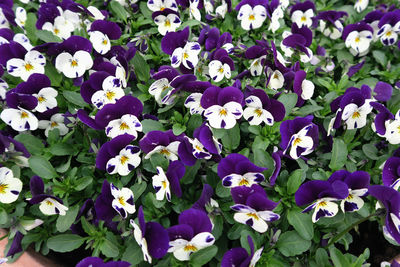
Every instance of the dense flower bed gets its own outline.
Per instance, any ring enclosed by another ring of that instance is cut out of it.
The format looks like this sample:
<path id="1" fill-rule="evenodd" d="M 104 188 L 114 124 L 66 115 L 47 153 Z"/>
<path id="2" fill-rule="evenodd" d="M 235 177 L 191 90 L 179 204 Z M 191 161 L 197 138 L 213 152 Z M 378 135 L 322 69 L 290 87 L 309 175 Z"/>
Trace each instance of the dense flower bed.
<path id="1" fill-rule="evenodd" d="M 386 244 L 398 245 L 400 241 L 400 66 L 400 5 L 398 1 L 377 1 L 359 0 L 352 6 L 346 1 L 232 0 L 150 0 L 146 1 L 52 0 L 1 0 L 0 5 L 0 130 L 0 227 L 9 229 L 6 260 L 13 261 L 30 246 L 42 254 L 74 252 L 84 256 L 74 259 L 78 266 L 203 266 L 284 266 L 302 263 L 306 266 L 360 266 L 368 262 L 370 252 L 367 246 L 360 256 L 348 252 L 354 237 L 349 232 L 365 221 L 377 221 L 380 225 L 373 234 L 384 236 Z"/>

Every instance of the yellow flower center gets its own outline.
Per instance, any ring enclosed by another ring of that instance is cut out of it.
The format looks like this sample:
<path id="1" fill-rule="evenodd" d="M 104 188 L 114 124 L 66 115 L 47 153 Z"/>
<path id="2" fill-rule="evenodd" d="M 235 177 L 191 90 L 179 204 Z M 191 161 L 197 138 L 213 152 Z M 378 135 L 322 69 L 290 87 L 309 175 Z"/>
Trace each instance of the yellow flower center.
<path id="1" fill-rule="evenodd" d="M 188 244 L 184 247 L 184 251 L 192 251 L 193 252 L 198 250 L 194 245 Z"/>
<path id="2" fill-rule="evenodd" d="M 258 220 L 259 220 L 259 218 L 257 214 L 255 213 L 247 213 L 246 215 L 253 218 L 253 219 Z"/>
<path id="3" fill-rule="evenodd" d="M 279 77 L 277 73 L 275 73 L 273 77 L 275 79 L 279 79 Z"/>
<path id="4" fill-rule="evenodd" d="M 170 153 L 168 149 L 165 148 L 160 151 L 161 154 L 166 156 L 170 155 Z"/>
<path id="5" fill-rule="evenodd" d="M 356 37 L 355 40 L 356 43 L 360 42 L 360 38 L 358 37 Z"/>
<path id="6" fill-rule="evenodd" d="M 39 96 L 37 99 L 39 103 L 41 103 L 45 101 L 46 100 L 43 96 Z"/>
<path id="7" fill-rule="evenodd" d="M 6 192 L 7 187 L 8 189 L 8 184 L 0 184 L 0 194 L 5 194 Z"/>
<path id="8" fill-rule="evenodd" d="M 118 199 L 119 203 L 123 206 L 125 206 L 125 202 L 123 197 L 121 196 L 122 197 L 118 197 Z"/>
<path id="9" fill-rule="evenodd" d="M 400 133 L 400 126 L 398 126 L 397 128 L 398 130 L 399 135 Z"/>
<path id="10" fill-rule="evenodd" d="M 76 60 L 72 60 L 71 63 L 72 68 L 73 67 L 77 67 L 78 66 L 78 62 Z"/>
<path id="11" fill-rule="evenodd" d="M 57 35 L 60 33 L 60 30 L 57 28 L 54 29 L 54 34 Z"/>
<path id="12" fill-rule="evenodd" d="M 354 198 L 352 194 L 349 194 L 347 198 L 345 199 L 350 200 Z"/>
<path id="13" fill-rule="evenodd" d="M 199 151 L 202 151 L 202 148 L 198 145 L 196 145 L 195 148 L 196 149 Z"/>
<path id="14" fill-rule="evenodd" d="M 297 145 L 302 141 L 301 138 L 296 138 L 293 143 L 293 146 L 296 146 Z"/>
<path id="15" fill-rule="evenodd" d="M 254 15 L 250 15 L 249 18 L 249 20 L 255 20 L 255 16 Z"/>
<path id="16" fill-rule="evenodd" d="M 108 43 L 108 42 L 105 38 L 102 42 L 103 45 L 107 45 Z"/>
<path id="17" fill-rule="evenodd" d="M 189 54 L 185 52 L 183 54 L 183 58 L 185 59 L 189 58 Z"/>
<path id="18" fill-rule="evenodd" d="M 111 91 L 107 91 L 106 93 L 106 97 L 108 100 L 112 100 L 115 96 L 115 92 Z"/>
<path id="19" fill-rule="evenodd" d="M 221 109 L 219 112 L 219 116 L 226 116 L 227 114 L 227 113 L 226 109 Z"/>
<path id="20" fill-rule="evenodd" d="M 384 35 L 389 36 L 393 35 L 392 34 L 392 33 L 393 32 L 389 31 Z"/>
<path id="21" fill-rule="evenodd" d="M 248 185 L 249 185 L 249 182 L 243 177 L 241 181 L 239 182 L 239 186 Z"/>
<path id="22" fill-rule="evenodd" d="M 259 65 L 259 61 L 258 60 L 254 62 L 254 66 L 258 66 Z"/>
<path id="23" fill-rule="evenodd" d="M 263 114 L 263 113 L 261 109 L 257 109 L 253 112 L 259 117 Z"/>
<path id="24" fill-rule="evenodd" d="M 166 181 L 162 181 L 162 186 L 164 189 L 168 186 L 167 185 Z"/>
<path id="25" fill-rule="evenodd" d="M 53 121 L 51 123 L 51 127 L 54 128 L 54 127 L 58 126 L 58 123 Z"/>
<path id="26" fill-rule="evenodd" d="M 29 117 L 28 113 L 23 111 L 23 113 L 22 111 L 20 116 L 22 118 L 20 119 L 27 118 Z"/>
<path id="27" fill-rule="evenodd" d="M 317 207 L 320 208 L 318 207 L 323 207 L 327 206 L 327 202 L 325 201 L 320 201 L 322 202 L 318 203 Z"/>
<path id="28" fill-rule="evenodd" d="M 168 18 L 165 22 L 164 26 L 166 27 L 170 27 L 171 25 L 171 23 L 169 19 Z"/>
<path id="29" fill-rule="evenodd" d="M 160 11 L 164 11 L 165 9 L 165 7 L 161 7 L 160 10 Z"/>
<path id="30" fill-rule="evenodd" d="M 47 199 L 46 204 L 50 206 L 54 205 L 53 202 L 52 202 L 48 200 Z"/>
<path id="31" fill-rule="evenodd" d="M 355 119 L 360 117 L 361 116 L 359 112 L 357 111 L 353 113 L 352 118 Z"/>
<path id="32" fill-rule="evenodd" d="M 163 86 L 162 91 L 164 91 L 170 87 L 168 85 L 164 85 L 166 86 Z"/>
<path id="33" fill-rule="evenodd" d="M 302 16 L 301 19 L 302 22 L 305 22 L 307 18 L 304 16 Z"/>
<path id="34" fill-rule="evenodd" d="M 120 162 L 123 166 L 129 158 L 125 156 L 121 156 L 120 161 Z"/>
<path id="35" fill-rule="evenodd" d="M 119 130 L 126 130 L 130 128 L 124 121 L 123 123 L 121 123 L 119 128 L 121 129 Z"/>
<path id="36" fill-rule="evenodd" d="M 224 71 L 225 70 L 221 67 L 221 69 L 220 67 L 218 71 L 220 72 L 218 73 L 223 73 Z"/>
<path id="37" fill-rule="evenodd" d="M 33 65 L 30 64 L 30 63 L 26 63 L 28 64 L 24 64 L 26 65 L 24 66 L 26 71 L 32 71 L 34 69 Z"/>

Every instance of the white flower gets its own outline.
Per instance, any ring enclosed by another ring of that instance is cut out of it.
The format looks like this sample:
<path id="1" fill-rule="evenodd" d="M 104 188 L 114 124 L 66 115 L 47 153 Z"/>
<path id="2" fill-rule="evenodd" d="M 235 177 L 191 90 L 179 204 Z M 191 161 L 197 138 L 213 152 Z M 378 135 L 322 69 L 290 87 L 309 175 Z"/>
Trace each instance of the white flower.
<path id="1" fill-rule="evenodd" d="M 190 259 L 190 255 L 195 252 L 202 249 L 214 244 L 215 240 L 214 236 L 208 232 L 202 232 L 194 236 L 190 241 L 183 239 L 177 239 L 169 242 L 169 248 L 168 252 L 172 252 L 176 259 L 182 261 L 186 261 Z"/>
<path id="2" fill-rule="evenodd" d="M 255 29 L 260 28 L 265 20 L 267 15 L 267 12 L 264 6 L 260 5 L 256 5 L 253 9 L 249 4 L 248 4 L 241 6 L 241 7 L 238 13 L 237 19 L 241 21 L 241 27 L 246 30 Z"/>
<path id="3" fill-rule="evenodd" d="M 223 0 L 221 5 L 217 7 L 215 11 L 216 15 L 222 17 L 220 18 L 224 18 L 226 14 L 228 11 L 228 7 L 227 3 Z"/>
<path id="4" fill-rule="evenodd" d="M 153 154 L 158 153 L 159 153 L 168 159 L 172 161 L 178 160 L 178 149 L 180 142 L 181 141 L 173 141 L 175 142 L 171 142 L 168 146 L 164 146 L 160 145 L 157 146 L 145 156 L 145 159 L 149 159 Z"/>
<path id="5" fill-rule="evenodd" d="M 396 114 L 395 119 L 391 121 L 387 121 L 385 122 L 386 130 L 384 137 L 386 138 L 389 143 L 395 145 L 400 144 L 400 109 Z"/>
<path id="6" fill-rule="evenodd" d="M 258 76 L 262 74 L 263 68 L 263 62 L 266 58 L 266 56 L 265 55 L 255 59 L 254 59 L 250 66 L 250 72 L 252 76 Z"/>
<path id="7" fill-rule="evenodd" d="M 274 123 L 274 118 L 270 112 L 264 109 L 261 101 L 258 97 L 254 96 L 250 96 L 245 99 L 245 100 L 247 107 L 243 112 L 243 117 L 248 121 L 250 125 L 259 125 L 263 122 L 271 127 Z"/>
<path id="8" fill-rule="evenodd" d="M 27 231 L 29 231 L 43 224 L 44 222 L 44 221 L 39 219 L 35 219 L 33 220 L 20 220 L 20 225 Z"/>
<path id="9" fill-rule="evenodd" d="M 326 36 L 334 40 L 340 38 L 342 34 L 343 28 L 343 27 L 342 23 L 338 20 L 335 21 L 334 26 L 327 27 L 326 24 L 327 23 L 323 20 L 320 20 L 319 23 L 319 30 Z"/>
<path id="10" fill-rule="evenodd" d="M 190 69 L 193 69 L 198 63 L 198 55 L 200 52 L 200 48 L 201 50 L 200 44 L 196 42 L 187 42 L 187 44 L 183 47 L 185 48 L 180 47 L 176 48 L 173 53 L 170 59 L 171 59 L 171 66 L 175 68 L 178 68 L 182 63 L 186 68 Z"/>
<path id="11" fill-rule="evenodd" d="M 338 211 L 338 205 L 332 201 L 334 201 L 338 200 L 334 198 L 321 198 L 323 199 L 319 199 L 315 202 L 306 208 L 303 212 L 310 211 L 308 210 L 314 209 L 314 211 L 312 217 L 312 222 L 315 223 L 321 218 L 324 217 L 332 217 L 336 215 Z"/>
<path id="12" fill-rule="evenodd" d="M 359 210 L 363 207 L 364 203 L 363 199 L 360 197 L 367 194 L 368 190 L 367 188 L 362 188 L 364 189 L 357 189 L 355 190 L 349 189 L 349 194 L 346 198 L 342 200 L 340 206 L 342 211 L 345 212 L 354 212 Z"/>
<path id="13" fill-rule="evenodd" d="M 142 130 L 142 125 L 136 116 L 131 114 L 124 114 L 120 119 L 116 119 L 109 122 L 105 129 L 106 135 L 111 138 L 113 138 L 120 135 L 127 134 L 131 135 L 135 137 L 136 140 L 137 136 L 137 132 L 141 132 Z"/>
<path id="14" fill-rule="evenodd" d="M 271 21 L 268 30 L 270 30 L 274 33 L 275 32 L 280 28 L 280 24 L 279 19 L 283 18 L 283 16 L 284 14 L 281 6 L 278 6 L 273 12 L 271 17 Z"/>
<path id="15" fill-rule="evenodd" d="M 228 79 L 231 77 L 231 70 L 229 65 L 218 60 L 213 60 L 209 63 L 208 68 L 209 66 L 209 74 L 212 79 L 216 82 L 217 82 L 221 81 L 224 77 Z"/>
<path id="16" fill-rule="evenodd" d="M 234 215 L 234 220 L 240 223 L 249 225 L 251 227 L 256 231 L 260 233 L 264 233 L 268 230 L 268 226 L 267 222 L 278 220 L 280 217 L 279 215 L 273 212 L 268 210 L 262 211 L 257 211 L 250 207 L 242 204 L 237 204 L 230 207 L 237 212 Z"/>
<path id="17" fill-rule="evenodd" d="M 5 100 L 6 96 L 6 93 L 8 89 L 9 88 L 8 83 L 1 79 L 0 80 L 0 100 Z"/>
<path id="18" fill-rule="evenodd" d="M 15 11 L 15 20 L 16 24 L 20 27 L 24 29 L 27 18 L 27 14 L 25 9 L 21 7 L 17 7 Z"/>
<path id="19" fill-rule="evenodd" d="M 206 14 L 210 14 L 209 15 L 213 14 L 214 10 L 214 7 L 212 3 L 210 2 L 212 1 L 204 0 L 203 3 Z"/>
<path id="20" fill-rule="evenodd" d="M 268 85 L 271 89 L 276 90 L 282 88 L 285 80 L 283 74 L 278 70 L 273 71 L 271 68 L 268 68 L 267 71 L 267 75 L 270 77 Z"/>
<path id="21" fill-rule="evenodd" d="M 59 135 L 62 136 L 66 135 L 68 132 L 68 128 L 65 126 L 64 121 L 65 118 L 63 114 L 59 113 L 58 113 L 51 116 L 50 120 L 43 120 L 39 121 L 39 129 L 45 129 L 45 136 L 47 137 L 49 133 L 49 131 L 57 128 L 59 131 Z"/>
<path id="22" fill-rule="evenodd" d="M 93 44 L 93 48 L 94 48 L 96 52 L 103 55 L 107 53 L 111 48 L 111 44 L 109 39 L 107 35 L 99 31 L 92 31 L 88 33 L 90 37 L 89 39 L 92 44 Z"/>
<path id="23" fill-rule="evenodd" d="M 41 113 L 53 108 L 57 107 L 57 102 L 56 97 L 59 93 L 54 89 L 50 87 L 45 87 L 47 88 L 43 88 L 36 94 L 31 94 L 37 98 L 38 102 L 37 106 L 36 106 L 34 111 L 40 112 Z"/>
<path id="24" fill-rule="evenodd" d="M 209 122 L 212 127 L 218 129 L 222 128 L 225 129 L 229 129 L 233 128 L 236 124 L 236 120 L 241 118 L 243 114 L 242 106 L 238 103 L 233 101 L 227 103 L 222 106 L 218 105 L 214 105 L 209 107 L 205 110 L 204 115 Z"/>
<path id="25" fill-rule="evenodd" d="M 122 176 L 126 176 L 127 175 L 134 169 L 140 165 L 141 159 L 139 155 L 140 151 L 139 147 L 131 145 L 128 145 L 118 153 L 120 154 L 116 156 L 108 161 L 106 165 L 106 169 L 109 174 L 113 174 L 117 173 Z"/>
<path id="26" fill-rule="evenodd" d="M 122 84 L 120 79 L 113 76 L 109 76 L 103 80 L 102 86 L 102 90 L 97 91 L 92 95 L 91 100 L 94 106 L 100 109 L 104 107 L 104 105 L 111 103 L 116 103 L 116 101 L 125 95 L 124 91 L 122 88 Z"/>
<path id="27" fill-rule="evenodd" d="M 68 207 L 65 206 L 60 203 L 56 200 L 52 198 L 48 197 L 41 202 L 39 206 L 40 211 L 45 215 L 53 215 L 58 214 L 61 216 L 67 215 L 66 214 L 67 209 L 68 211 Z"/>
<path id="28" fill-rule="evenodd" d="M 200 159 L 210 159 L 212 156 L 209 152 L 205 150 L 203 144 L 196 138 L 192 139 L 188 137 L 186 137 L 192 146 L 192 153 L 195 158 Z"/>
<path id="29" fill-rule="evenodd" d="M 373 100 L 366 100 L 364 104 L 360 107 L 353 103 L 351 103 L 344 107 L 342 116 L 342 120 L 344 120 L 347 126 L 347 129 L 357 129 L 361 128 L 365 126 L 367 121 L 366 119 L 368 114 L 372 112 L 373 107 L 369 103 Z"/>
<path id="30" fill-rule="evenodd" d="M 311 129 L 312 125 L 307 125 L 296 134 L 293 134 L 290 139 L 288 146 L 285 150 L 284 155 L 289 148 L 290 150 L 290 156 L 294 159 L 298 159 L 300 155 L 298 155 L 297 150 L 298 146 L 304 149 L 304 151 L 300 154 L 302 155 L 306 155 L 310 154 L 313 150 L 312 150 L 314 143 L 313 139 L 309 136 L 307 136 L 308 131 Z"/>
<path id="31" fill-rule="evenodd" d="M 192 115 L 196 114 L 200 114 L 200 115 L 204 112 L 204 108 L 202 108 L 201 104 L 200 100 L 201 101 L 202 94 L 200 93 L 192 93 L 186 98 L 185 103 L 184 102 L 185 107 L 190 109 L 190 114 Z"/>
<path id="32" fill-rule="evenodd" d="M 158 175 L 154 175 L 152 178 L 152 185 L 156 192 L 156 199 L 160 201 L 164 200 L 164 195 L 168 201 L 172 201 L 171 200 L 170 183 L 164 172 L 164 170 L 160 167 L 156 167 Z"/>
<path id="33" fill-rule="evenodd" d="M 149 88 L 149 93 L 155 97 L 156 102 L 160 105 L 164 104 L 168 105 L 172 104 L 176 97 L 176 94 L 172 95 L 173 90 L 174 88 L 170 86 L 170 83 L 167 78 L 162 78 L 158 80 L 152 83 L 152 84 Z M 171 84 L 173 81 L 172 79 Z"/>
<path id="34" fill-rule="evenodd" d="M 22 108 L 14 109 L 15 108 L 11 108 L 7 109 L 4 109 L 1 113 L 0 117 L 7 125 L 11 126 L 14 130 L 19 131 L 32 130 L 36 130 L 38 127 L 38 120 L 34 114 L 33 114 L 29 111 Z"/>
<path id="35" fill-rule="evenodd" d="M 198 8 L 199 0 L 189 0 L 189 13 L 190 19 L 194 18 L 196 20 L 201 21 L 201 14 L 199 9 Z"/>
<path id="36" fill-rule="evenodd" d="M 369 0 L 354 0 L 356 1 L 354 7 L 355 10 L 359 13 L 360 13 L 366 9 L 369 3 Z"/>
<path id="37" fill-rule="evenodd" d="M 161 15 L 156 16 L 154 19 L 155 24 L 158 25 L 158 32 L 162 35 L 164 36 L 167 32 L 175 32 L 177 28 L 181 25 L 181 21 L 179 17 L 175 14 L 168 14 L 167 16 Z"/>
<path id="38" fill-rule="evenodd" d="M 255 184 L 257 184 L 265 180 L 265 179 L 264 175 L 260 173 L 249 172 L 242 175 L 236 174 L 235 173 L 225 176 L 222 181 L 223 186 L 231 188 L 239 186 L 245 186 L 250 187 Z"/>
<path id="39" fill-rule="evenodd" d="M 131 225 L 134 229 L 134 237 L 136 241 L 141 248 L 143 254 L 144 260 L 145 261 L 150 263 L 150 264 L 152 263 L 152 259 L 148 251 L 147 242 L 145 238 L 144 239 L 143 234 L 139 226 L 131 219 L 130 222 Z"/>
<path id="40" fill-rule="evenodd" d="M 9 23 L 3 12 L 1 8 L 0 9 L 0 29 L 4 28 L 8 28 L 9 30 L 10 26 Z"/>
<path id="41" fill-rule="evenodd" d="M 386 24 L 381 27 L 377 33 L 377 37 L 381 39 L 382 44 L 387 45 L 391 45 L 395 44 L 398 38 L 398 32 L 400 32 L 400 22 L 398 22 L 393 28 L 390 24 Z"/>
<path id="42" fill-rule="evenodd" d="M 291 21 L 294 23 L 296 23 L 299 28 L 303 27 L 304 26 L 311 27 L 312 23 L 312 18 L 314 15 L 314 11 L 311 9 L 309 9 L 304 12 L 300 10 L 297 10 L 292 13 L 291 17 Z"/>
<path id="43" fill-rule="evenodd" d="M 23 185 L 20 179 L 16 178 L 14 178 L 12 171 L 12 170 L 6 167 L 1 167 L 0 170 L 0 202 L 8 204 L 13 202 L 17 200 L 20 193 L 22 189 L 22 185 Z"/>
<path id="44" fill-rule="evenodd" d="M 148 0 L 147 2 L 147 6 L 150 10 L 154 12 L 158 11 L 162 11 L 167 8 L 176 11 L 178 11 L 178 8 L 176 3 L 175 0 Z"/>
<path id="45" fill-rule="evenodd" d="M 264 247 L 261 247 L 261 248 L 254 252 L 254 254 L 252 258 L 251 259 L 250 265 L 248 266 L 253 267 L 255 267 L 257 263 L 261 257 Z"/>
<path id="46" fill-rule="evenodd" d="M 315 86 L 311 81 L 304 79 L 302 82 L 301 87 L 302 91 L 301 98 L 304 100 L 310 100 L 314 93 Z"/>
<path id="47" fill-rule="evenodd" d="M 39 52 L 35 50 L 31 50 L 26 53 L 24 59 L 17 58 L 13 58 L 7 61 L 7 72 L 11 75 L 15 77 L 19 77 L 26 82 L 30 75 L 35 73 L 44 74 L 45 72 L 44 67 L 46 63 L 46 58 Z"/>
<path id="48" fill-rule="evenodd" d="M 28 51 L 30 51 L 33 47 L 26 35 L 25 35 L 21 33 L 18 33 L 14 35 L 13 40 L 14 41 L 20 44 Z"/>
<path id="49" fill-rule="evenodd" d="M 88 52 L 80 50 L 80 51 L 75 52 L 73 56 L 70 53 L 64 52 L 60 54 L 56 57 L 55 64 L 56 69 L 64 74 L 67 78 L 74 78 L 81 77 L 85 72 L 85 71 L 90 69 L 93 65 L 93 61 L 91 56 Z"/>
<path id="50" fill-rule="evenodd" d="M 111 183 L 110 185 L 111 193 L 114 198 L 112 202 L 112 206 L 124 219 L 129 215 L 127 214 L 132 214 L 136 211 L 134 203 L 134 195 L 132 191 L 128 188 L 122 188 L 121 190 L 116 187 Z"/>
<path id="51" fill-rule="evenodd" d="M 68 23 L 64 17 L 63 16 L 60 16 L 56 17 L 53 24 L 50 22 L 43 23 L 42 30 L 46 30 L 51 32 L 56 36 L 62 39 L 66 39 L 70 37 L 72 32 L 74 31 L 74 27 L 72 23 Z"/>
<path id="52" fill-rule="evenodd" d="M 372 38 L 372 34 L 369 30 L 365 30 L 360 32 L 356 31 L 351 32 L 347 37 L 345 41 L 345 43 L 346 47 L 350 48 L 355 52 L 358 54 L 362 55 L 362 54 L 367 52 L 369 48 Z"/>

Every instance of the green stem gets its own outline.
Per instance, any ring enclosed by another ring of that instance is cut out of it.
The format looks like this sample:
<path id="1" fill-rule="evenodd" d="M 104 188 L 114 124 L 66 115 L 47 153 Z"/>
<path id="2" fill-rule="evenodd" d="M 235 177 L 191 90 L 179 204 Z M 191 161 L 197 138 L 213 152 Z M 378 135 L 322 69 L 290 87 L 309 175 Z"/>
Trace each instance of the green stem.
<path id="1" fill-rule="evenodd" d="M 382 215 L 382 210 L 381 209 L 376 212 L 364 218 L 363 218 L 356 222 L 351 225 L 330 240 L 327 246 L 328 247 L 330 246 L 339 240 L 347 233 L 355 227 L 360 224 L 366 221 L 375 216 L 379 216 Z"/>

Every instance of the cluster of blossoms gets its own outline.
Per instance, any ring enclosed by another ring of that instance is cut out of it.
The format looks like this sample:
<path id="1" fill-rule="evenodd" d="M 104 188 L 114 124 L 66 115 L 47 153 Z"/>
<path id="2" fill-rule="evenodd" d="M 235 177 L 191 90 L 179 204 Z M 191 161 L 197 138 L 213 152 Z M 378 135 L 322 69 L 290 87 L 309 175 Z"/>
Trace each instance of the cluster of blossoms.
<path id="1" fill-rule="evenodd" d="M 12 244 L 7 257 L 22 251 L 22 238 L 36 227 L 54 227 L 61 232 L 70 231 L 75 238 L 87 243 L 97 256 L 101 253 L 109 259 L 124 260 L 105 263 L 98 257 L 87 257 L 76 266 L 130 266 L 132 247 L 141 251 L 140 264 L 143 260 L 151 264 L 157 259 L 188 261 L 202 249 L 213 252 L 217 244 L 224 250 L 217 257 L 223 266 L 254 266 L 262 257 L 264 248 L 279 241 L 278 225 L 283 221 L 287 230 L 286 213 L 295 206 L 306 206 L 304 213 L 314 210 L 308 221 L 316 223 L 324 217 L 333 217 L 339 213 L 355 213 L 365 209 L 367 194 L 378 200 L 376 208 L 386 210 L 384 233 L 387 238 L 400 244 L 400 150 L 395 146 L 400 144 L 400 108 L 397 101 L 399 94 L 394 87 L 396 77 L 356 81 L 373 46 L 399 52 L 400 9 L 383 5 L 356 22 L 344 11 L 329 10 L 318 12 L 315 3 L 309 0 L 292 4 L 286 0 L 243 0 L 233 7 L 231 0 L 148 0 L 145 5 L 125 0 L 111 1 L 111 12 L 67 0 L 46 0 L 37 4 L 5 0 L 0 5 L 0 99 L 1 103 L 0 148 L 2 152 L 0 174 L 0 201 L 12 218 L 5 223 L 11 230 Z M 379 157 L 383 185 L 377 185 L 367 167 L 353 159 L 361 155 L 347 152 L 361 143 L 345 144 L 342 139 L 354 138 L 357 130 L 357 140 L 369 131 L 366 140 L 377 139 L 383 142 L 363 148 L 376 154 L 381 146 L 394 155 Z M 344 55 L 362 59 L 358 64 L 335 60 L 330 53 L 335 45 L 348 49 Z M 290 181 L 295 164 L 309 181 Z M 241 248 L 219 237 L 224 234 L 233 240 L 239 231 Z M 353 8 L 359 13 L 367 8 L 368 0 L 359 0 Z M 340 67 L 345 70 L 337 86 L 330 84 L 325 78 L 340 76 Z M 314 41 L 319 33 L 329 38 L 330 43 Z M 341 148 L 346 151 L 342 164 L 336 162 Z M 245 35 L 241 37 L 233 32 L 234 19 L 239 26 L 235 29 Z M 329 175 L 323 162 L 331 157 Z M 314 167 L 325 179 L 309 171 L 309 166 Z M 24 219 L 22 209 L 29 204 L 26 212 L 31 220 Z M 45 248 L 60 249 L 50 241 Z M 285 189 L 289 181 L 298 187 Z M 117 251 L 121 246 L 127 247 L 124 254 Z M 236 230 L 222 233 L 225 226 Z M 69 156 L 66 163 L 59 156 Z M 46 237 L 56 235 L 50 230 Z M 20 205 L 15 210 L 11 203 Z"/>

